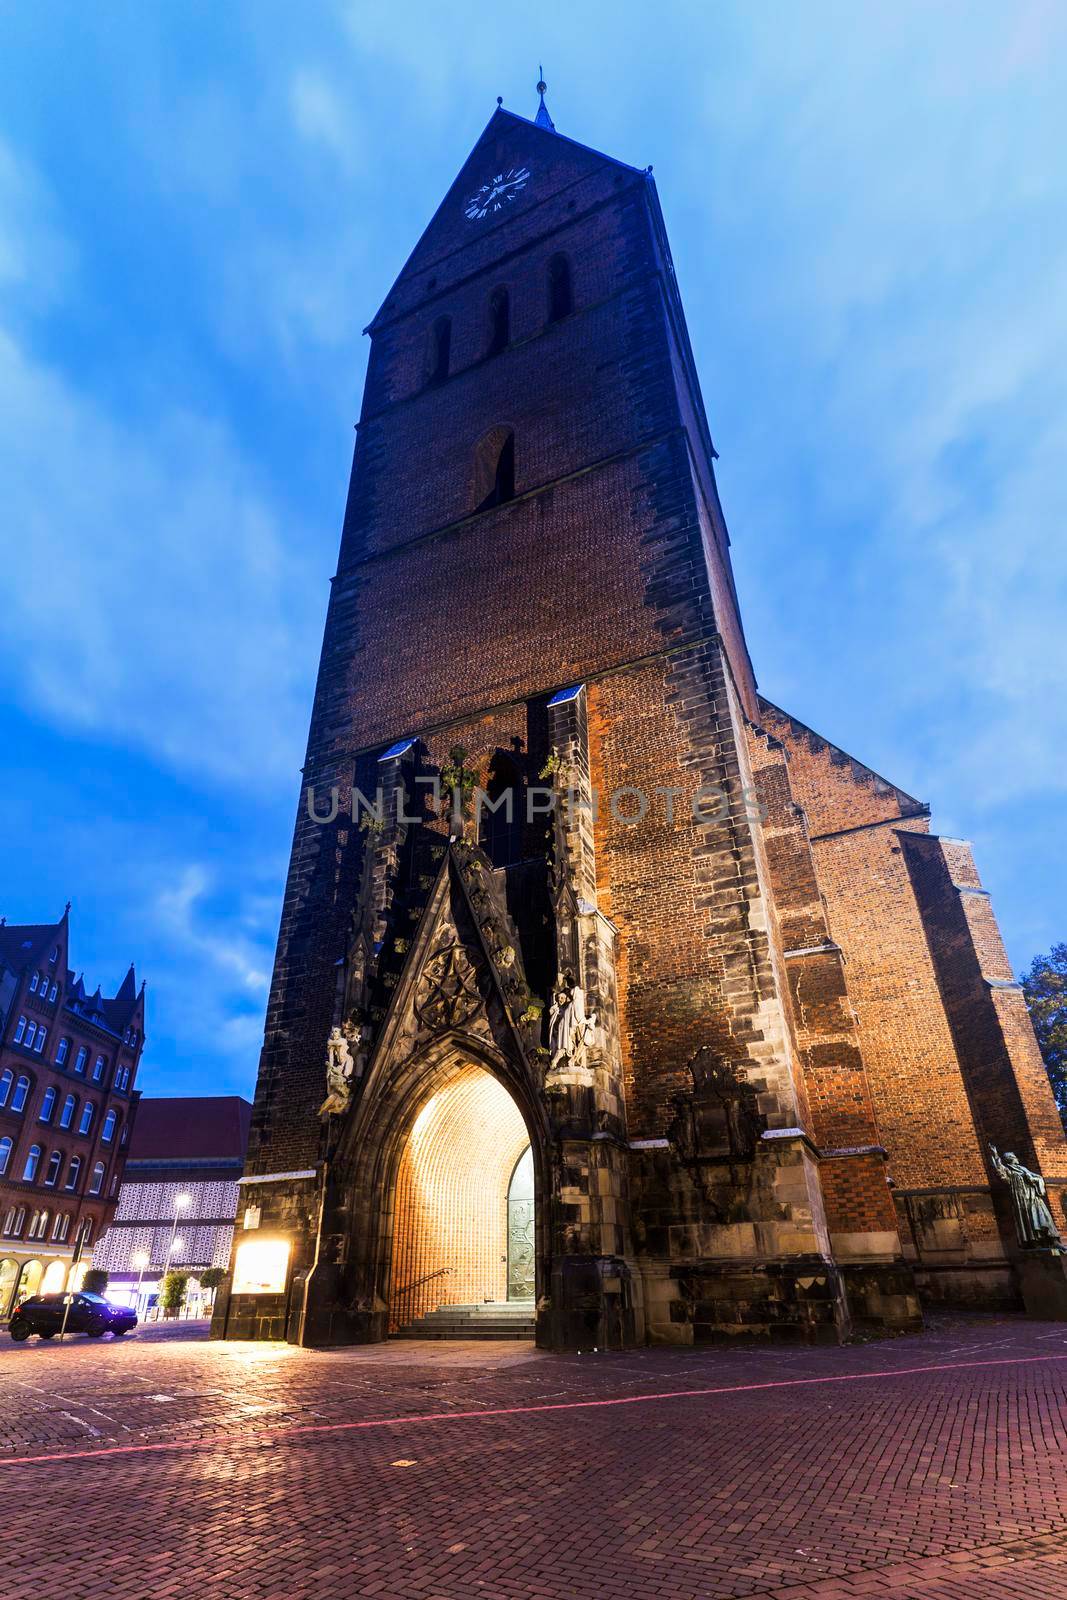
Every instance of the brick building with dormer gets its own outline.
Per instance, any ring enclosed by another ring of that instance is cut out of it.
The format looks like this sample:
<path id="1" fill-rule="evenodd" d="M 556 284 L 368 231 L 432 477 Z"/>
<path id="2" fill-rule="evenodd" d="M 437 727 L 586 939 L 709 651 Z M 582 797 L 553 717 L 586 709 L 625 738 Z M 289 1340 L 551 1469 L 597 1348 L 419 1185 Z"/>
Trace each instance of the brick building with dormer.
<path id="1" fill-rule="evenodd" d="M 74 1264 L 80 1270 L 89 1264 L 93 1246 L 113 1216 L 138 1100 L 135 1080 L 144 1040 L 144 983 L 138 987 L 132 965 L 113 997 L 104 997 L 98 984 L 93 994 L 68 965 L 69 904 L 57 924 L 0 926 L 0 1318 L 6 1317 L 14 1304 L 33 1294 L 64 1289 Z"/>

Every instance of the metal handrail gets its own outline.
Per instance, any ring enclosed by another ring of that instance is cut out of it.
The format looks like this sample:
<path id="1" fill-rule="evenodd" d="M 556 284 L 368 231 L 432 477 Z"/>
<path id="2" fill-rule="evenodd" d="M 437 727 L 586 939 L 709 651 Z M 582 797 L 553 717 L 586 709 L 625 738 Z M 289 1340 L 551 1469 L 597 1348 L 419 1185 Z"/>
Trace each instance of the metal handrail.
<path id="1" fill-rule="evenodd" d="M 399 1328 L 414 1320 L 415 1291 L 426 1283 L 454 1271 L 450 1265 L 423 1275 L 401 1287 L 394 1296 L 393 1323 Z"/>

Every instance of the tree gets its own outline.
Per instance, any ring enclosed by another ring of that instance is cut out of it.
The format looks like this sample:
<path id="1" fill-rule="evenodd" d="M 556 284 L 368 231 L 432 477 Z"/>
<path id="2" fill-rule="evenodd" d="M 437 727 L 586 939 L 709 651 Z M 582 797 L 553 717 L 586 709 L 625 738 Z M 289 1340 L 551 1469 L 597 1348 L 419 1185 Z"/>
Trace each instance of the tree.
<path id="1" fill-rule="evenodd" d="M 1049 954 L 1035 957 L 1029 969 L 1020 979 L 1028 1008 L 1056 1101 L 1062 1115 L 1067 1121 L 1067 943 L 1059 943 L 1052 948 Z"/>
<path id="2" fill-rule="evenodd" d="M 103 1269 L 94 1267 L 89 1269 L 85 1274 L 82 1285 L 83 1291 L 103 1296 L 109 1281 L 109 1274 Z"/>
<path id="3" fill-rule="evenodd" d="M 180 1271 L 169 1271 L 163 1278 L 160 1293 L 160 1301 L 165 1313 L 176 1315 L 184 1301 L 190 1274 Z"/>
<path id="4" fill-rule="evenodd" d="M 213 1266 L 208 1268 L 199 1274 L 199 1281 L 202 1289 L 212 1292 L 216 1291 L 223 1281 L 226 1275 L 224 1267 Z"/>

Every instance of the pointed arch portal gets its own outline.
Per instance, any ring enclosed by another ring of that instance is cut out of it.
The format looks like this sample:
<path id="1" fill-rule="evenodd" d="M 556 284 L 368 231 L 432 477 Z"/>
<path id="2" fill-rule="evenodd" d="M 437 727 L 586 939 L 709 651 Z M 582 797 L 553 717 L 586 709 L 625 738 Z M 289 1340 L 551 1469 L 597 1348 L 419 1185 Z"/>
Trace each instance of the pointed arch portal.
<path id="1" fill-rule="evenodd" d="M 529 1129 L 510 1091 L 487 1068 L 469 1063 L 427 1098 L 414 1120 L 400 1156 L 395 1192 L 389 1326 L 402 1327 L 441 1305 L 476 1304 L 533 1298 L 533 1166 Z M 516 1260 L 517 1234 L 513 1237 L 516 1204 L 522 1205 L 523 1238 L 529 1240 L 529 1255 L 520 1269 Z"/>

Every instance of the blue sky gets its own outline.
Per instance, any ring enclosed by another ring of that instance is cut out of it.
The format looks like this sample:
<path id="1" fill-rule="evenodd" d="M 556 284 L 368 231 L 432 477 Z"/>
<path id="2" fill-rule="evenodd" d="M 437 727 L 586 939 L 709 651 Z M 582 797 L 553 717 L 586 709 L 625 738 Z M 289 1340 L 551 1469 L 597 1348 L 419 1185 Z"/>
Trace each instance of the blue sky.
<path id="1" fill-rule="evenodd" d="M 329 579 L 334 563 L 367 349 L 361 333 L 496 103 L 532 116 L 539 60 L 559 130 L 635 164 L 655 167 L 707 402 L 749 637 L 763 692 L 934 807 L 940 831 L 972 839 L 1017 967 L 1065 936 L 1067 473 L 1067 10 L 1055 3 L 681 4 L 282 4 L 267 0 L 149 6 L 0 3 L 0 541 L 4 589 L 1 653 L 0 909 L 12 920 L 44 920 L 74 899 L 73 954 L 91 982 L 115 987 L 131 957 L 150 983 L 145 1092 L 251 1092 Z"/>

